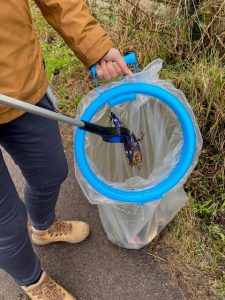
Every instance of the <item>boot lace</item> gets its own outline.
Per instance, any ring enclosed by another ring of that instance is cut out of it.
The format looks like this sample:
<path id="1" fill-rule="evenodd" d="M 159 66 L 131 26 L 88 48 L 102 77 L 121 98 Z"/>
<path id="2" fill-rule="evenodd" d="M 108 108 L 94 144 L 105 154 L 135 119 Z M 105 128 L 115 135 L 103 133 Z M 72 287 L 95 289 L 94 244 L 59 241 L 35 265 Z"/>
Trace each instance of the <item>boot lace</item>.
<path id="1" fill-rule="evenodd" d="M 39 286 L 35 288 L 31 291 L 31 295 L 37 297 L 37 299 L 50 300 L 64 300 L 65 298 L 65 293 L 58 287 L 56 283 L 47 276 L 44 280 Z"/>
<path id="2" fill-rule="evenodd" d="M 60 220 L 61 219 L 56 219 L 47 232 L 51 235 L 49 236 L 59 236 L 66 235 L 72 231 L 72 224 L 69 224 L 64 221 Z"/>

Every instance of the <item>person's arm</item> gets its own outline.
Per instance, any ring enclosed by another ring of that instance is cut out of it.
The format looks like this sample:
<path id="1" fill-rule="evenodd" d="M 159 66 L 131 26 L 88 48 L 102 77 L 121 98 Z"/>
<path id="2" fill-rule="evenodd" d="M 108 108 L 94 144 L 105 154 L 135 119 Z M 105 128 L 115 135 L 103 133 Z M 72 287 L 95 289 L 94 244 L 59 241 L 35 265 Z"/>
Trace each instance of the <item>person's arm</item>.
<path id="1" fill-rule="evenodd" d="M 99 64 L 97 70 L 101 77 L 108 79 L 110 73 L 110 77 L 115 76 L 115 70 L 117 74 L 121 73 L 128 73 L 126 63 L 125 65 L 127 72 L 124 72 L 124 63 L 121 69 L 117 63 L 118 55 L 121 64 L 121 55 L 117 52 L 118 50 L 113 48 L 113 43 L 105 31 L 91 14 L 87 6 L 83 0 L 34 0 L 39 7 L 44 17 L 56 30 L 61 36 L 67 44 L 74 52 L 76 55 L 83 63 L 88 68 L 97 62 L 101 61 L 102 68 Z M 116 61 L 115 66 L 111 67 L 112 61 Z"/>

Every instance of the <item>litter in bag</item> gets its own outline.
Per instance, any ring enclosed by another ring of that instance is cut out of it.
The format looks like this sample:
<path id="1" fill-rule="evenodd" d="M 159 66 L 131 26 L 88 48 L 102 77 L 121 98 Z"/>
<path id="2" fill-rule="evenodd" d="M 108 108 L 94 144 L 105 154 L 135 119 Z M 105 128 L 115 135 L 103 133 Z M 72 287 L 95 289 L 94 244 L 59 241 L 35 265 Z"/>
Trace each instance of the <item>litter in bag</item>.
<path id="1" fill-rule="evenodd" d="M 179 160 L 183 143 L 182 131 L 178 119 L 171 109 L 159 100 L 145 95 L 137 95 L 136 100 L 123 103 L 112 108 L 107 104 L 97 111 L 91 122 L 106 126 L 111 124 L 110 116 L 111 110 L 126 127 L 138 137 L 142 137 L 139 142 L 141 150 L 142 162 L 138 167 L 130 165 L 124 151 L 124 144 L 113 144 L 104 142 L 99 136 L 87 133 L 85 141 L 86 156 L 92 169 L 101 180 L 111 186 L 123 190 L 143 190 L 157 185 L 169 176 Z M 191 166 L 180 182 L 170 191 L 161 198 L 143 205 L 138 205 L 134 203 L 122 203 L 106 197 L 91 187 L 84 178 L 75 160 L 75 174 L 79 184 L 90 203 L 97 204 L 101 220 L 106 233 L 110 241 L 119 246 L 131 249 L 138 249 L 146 245 L 160 232 L 185 204 L 187 200 L 187 196 L 183 189 L 183 185 L 197 163 L 202 145 L 202 138 L 194 115 L 185 95 L 170 82 L 159 78 L 159 72 L 162 67 L 162 59 L 157 59 L 145 68 L 142 72 L 128 76 L 121 81 L 107 84 L 97 88 L 84 97 L 78 106 L 77 117 L 81 116 L 90 103 L 102 92 L 123 83 L 137 82 L 146 83 L 158 86 L 166 90 L 178 98 L 189 112 L 194 125 L 196 137 L 196 146 L 195 157 Z"/>

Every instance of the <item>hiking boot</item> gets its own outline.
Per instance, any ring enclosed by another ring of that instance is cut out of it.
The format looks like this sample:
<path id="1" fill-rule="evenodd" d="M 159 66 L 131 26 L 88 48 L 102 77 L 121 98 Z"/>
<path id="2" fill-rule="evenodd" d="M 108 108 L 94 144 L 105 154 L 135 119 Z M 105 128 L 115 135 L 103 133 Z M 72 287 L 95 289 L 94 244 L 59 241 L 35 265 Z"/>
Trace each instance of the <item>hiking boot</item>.
<path id="1" fill-rule="evenodd" d="M 38 230 L 31 226 L 30 229 L 31 240 L 32 240 L 34 244 L 40 245 L 44 245 L 55 242 L 79 243 L 80 243 L 88 237 L 90 229 L 88 224 L 80 221 L 65 221 L 58 219 L 56 219 L 53 223 L 48 229 L 44 230 Z"/>
<path id="2" fill-rule="evenodd" d="M 43 272 L 38 282 L 34 284 L 27 286 L 22 286 L 22 288 L 30 298 L 32 300 L 77 300 L 72 295 L 68 293 L 65 289 L 60 286 L 53 280 L 43 271 Z"/>

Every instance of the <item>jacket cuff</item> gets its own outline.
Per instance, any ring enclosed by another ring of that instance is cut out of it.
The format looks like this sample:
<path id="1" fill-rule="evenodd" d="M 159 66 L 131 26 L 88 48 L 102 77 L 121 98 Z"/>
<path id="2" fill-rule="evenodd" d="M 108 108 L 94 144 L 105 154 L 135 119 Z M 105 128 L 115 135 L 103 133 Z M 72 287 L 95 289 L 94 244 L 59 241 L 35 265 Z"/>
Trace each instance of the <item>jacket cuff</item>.
<path id="1" fill-rule="evenodd" d="M 107 35 L 97 42 L 86 52 L 84 57 L 83 57 L 82 61 L 87 68 L 89 68 L 96 63 L 113 47 L 114 47 L 114 44 Z"/>

